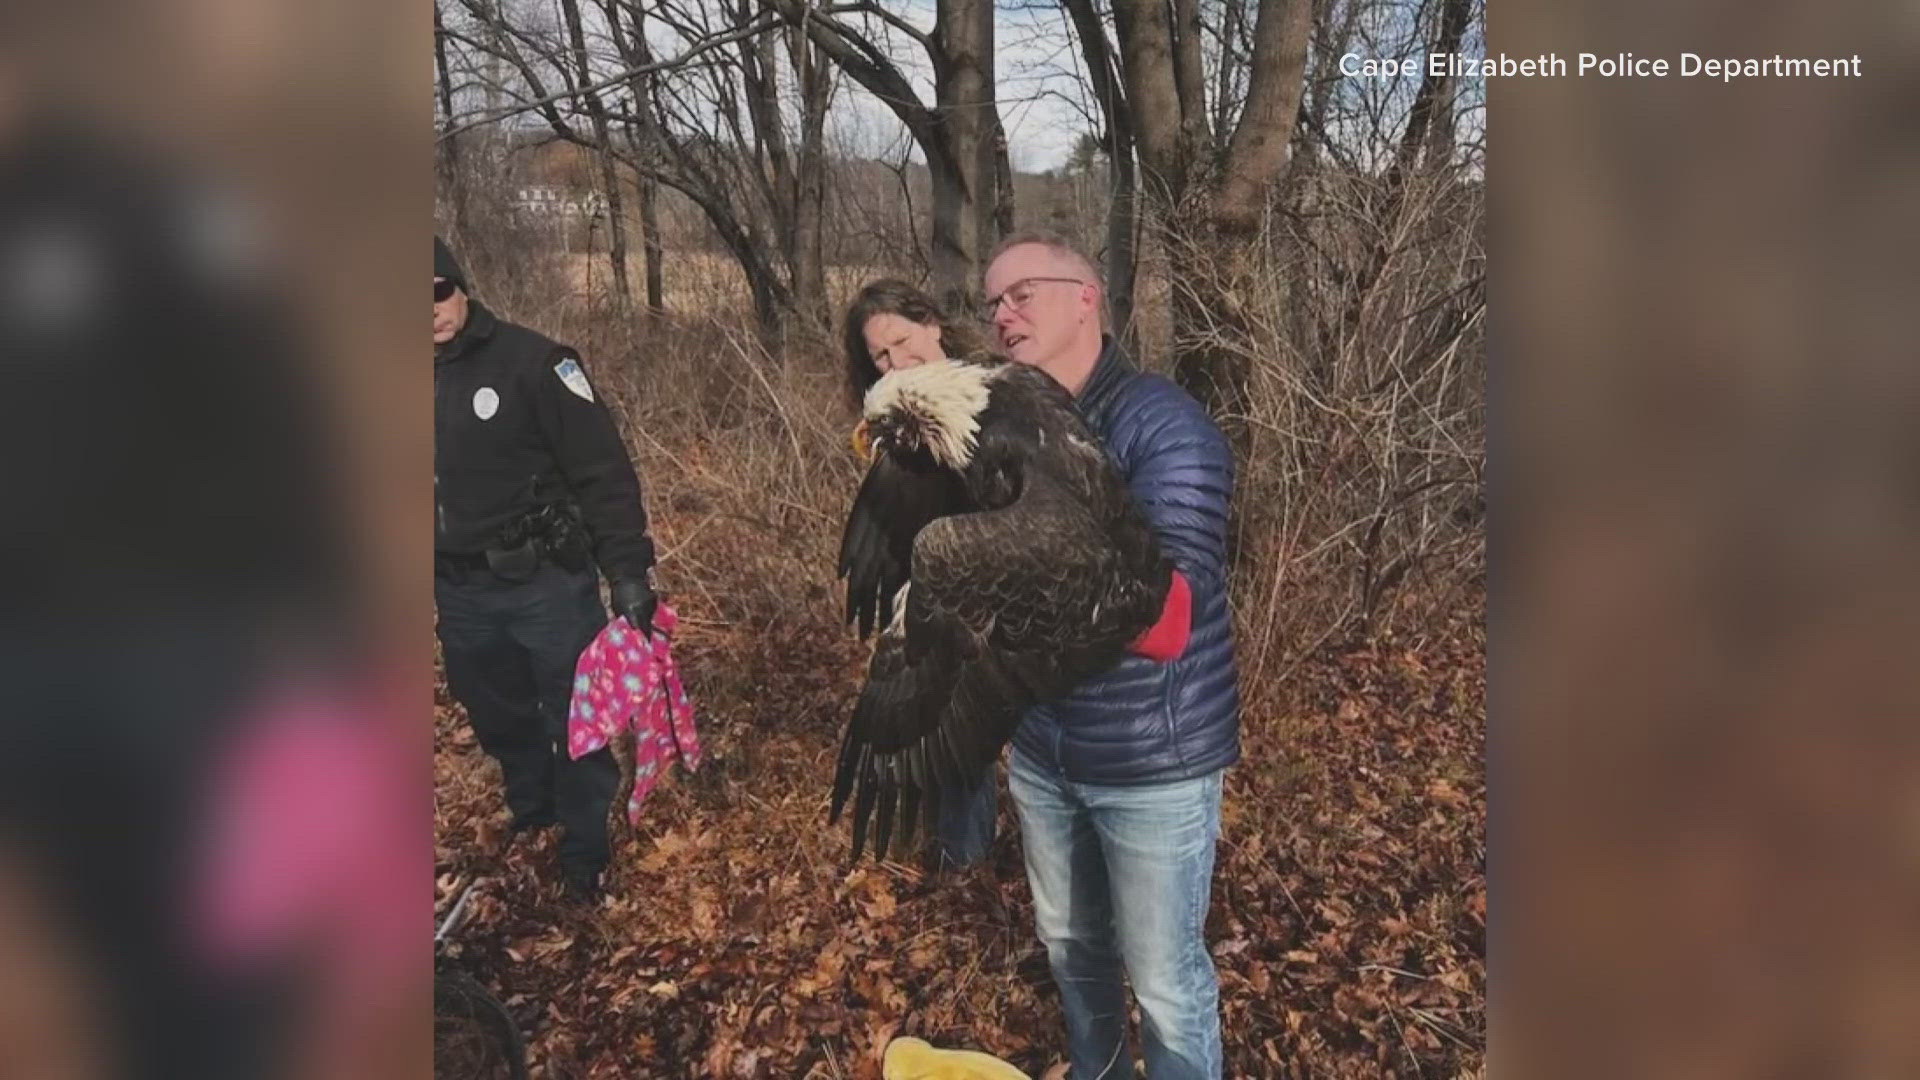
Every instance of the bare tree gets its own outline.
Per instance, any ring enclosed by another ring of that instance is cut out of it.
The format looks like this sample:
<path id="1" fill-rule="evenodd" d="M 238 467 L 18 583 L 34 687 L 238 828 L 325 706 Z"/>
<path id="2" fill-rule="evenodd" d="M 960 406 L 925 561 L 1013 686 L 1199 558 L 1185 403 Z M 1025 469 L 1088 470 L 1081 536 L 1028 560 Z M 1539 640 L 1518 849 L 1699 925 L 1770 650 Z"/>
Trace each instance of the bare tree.
<path id="1" fill-rule="evenodd" d="M 825 121 L 834 87 L 833 69 L 804 33 L 789 25 L 784 40 L 800 98 L 801 136 L 797 159 L 790 175 L 791 191 L 781 200 L 791 217 L 791 264 L 794 268 L 794 292 L 803 310 L 814 314 L 823 329 L 832 325 L 827 308 L 824 241 L 823 237 L 827 167 L 825 148 Z"/>
<path id="2" fill-rule="evenodd" d="M 628 141 L 638 155 L 656 150 L 660 141 L 652 121 L 658 106 L 654 85 L 653 58 L 647 42 L 644 9 L 634 6 L 630 22 L 623 23 L 624 4 L 619 0 L 601 0 L 601 10 L 608 24 L 609 35 L 630 71 L 628 85 L 633 112 L 627 123 Z M 658 319 L 664 312 L 664 254 L 657 203 L 659 182 L 653 177 L 642 172 L 636 176 L 636 195 L 639 209 L 649 318 Z"/>
<path id="3" fill-rule="evenodd" d="M 983 251 L 1011 227 L 1012 176 L 1000 109 L 1060 95 L 1082 114 L 1086 132 L 1057 174 L 1017 177 L 1045 219 L 1086 240 L 1101 235 L 1117 327 L 1171 347 L 1157 355 L 1224 420 L 1243 462 L 1234 523 L 1236 622 L 1256 685 L 1320 641 L 1410 628 L 1475 585 L 1483 563 L 1485 252 L 1483 80 L 1345 80 L 1337 63 L 1350 50 L 1383 57 L 1484 48 L 1481 0 L 1310 0 L 1113 0 L 945 0 L 913 7 L 849 0 L 437 0 L 436 110 L 444 168 L 467 178 L 482 220 L 510 203 L 504 149 L 565 140 L 587 153 L 529 155 L 624 192 L 649 250 L 650 301 L 658 306 L 662 235 L 655 213 L 666 218 L 670 279 L 700 266 L 703 247 L 740 268 L 766 348 L 740 354 L 794 357 L 788 376 L 819 383 L 825 348 L 793 347 L 797 328 L 818 327 L 841 268 L 926 271 L 949 304 L 973 291 Z M 899 125 L 824 124 L 845 76 L 886 104 Z M 531 275 L 518 300 L 564 303 L 565 277 Z M 696 406 L 738 408 L 730 375 Z M 735 335 L 724 310 L 713 324 L 664 331 Z M 1029 97 L 1008 89 L 1030 74 L 1043 85 Z"/>
<path id="4" fill-rule="evenodd" d="M 977 293 L 979 263 L 986 246 L 1012 223 L 1011 172 L 994 94 L 994 13 L 992 0 L 937 0 L 932 31 L 923 31 L 878 3 L 858 2 L 815 8 L 802 0 L 764 0 L 793 25 L 802 28 L 829 59 L 890 108 L 911 133 L 927 161 L 933 189 L 930 264 L 933 292 L 949 307 L 968 305 Z M 906 35 L 927 53 L 934 75 L 934 103 L 924 103 L 905 74 L 876 43 L 887 30 Z"/>
<path id="5" fill-rule="evenodd" d="M 1267 0 L 1259 5 L 1248 53 L 1249 76 L 1245 100 L 1231 132 L 1214 130 L 1207 107 L 1197 0 L 1113 0 L 1122 74 L 1148 196 L 1158 214 L 1169 246 L 1186 269 L 1174 300 L 1176 371 L 1179 380 L 1220 415 L 1234 415 L 1243 409 L 1248 374 L 1245 349 L 1218 347 L 1218 338 L 1242 336 L 1247 322 L 1234 282 L 1245 273 L 1245 243 L 1260 227 L 1270 191 L 1286 167 L 1288 147 L 1301 100 L 1312 0 Z"/>
<path id="6" fill-rule="evenodd" d="M 461 166 L 459 141 L 450 135 L 438 140 L 436 159 L 442 184 L 448 192 L 456 237 L 465 231 L 468 213 L 466 185 Z M 451 132 L 456 123 L 453 100 L 453 78 L 448 58 L 447 37 L 444 24 L 441 0 L 434 0 L 434 48 L 436 71 L 436 103 L 439 113 L 439 127 L 442 132 Z"/>
<path id="7" fill-rule="evenodd" d="M 1100 143 L 1110 169 L 1104 269 L 1109 303 L 1114 325 L 1124 336 L 1132 329 L 1136 270 L 1136 244 L 1137 216 L 1134 123 L 1114 50 L 1101 17 L 1091 0 L 1064 0 L 1073 23 L 1093 95 L 1098 104 L 1103 122 Z"/>
<path id="8" fill-rule="evenodd" d="M 1411 198 L 1410 181 L 1421 168 L 1423 151 L 1428 174 L 1445 169 L 1451 162 L 1455 127 L 1452 106 L 1456 79 L 1443 73 L 1436 76 L 1429 67 L 1415 93 L 1383 181 L 1378 219 L 1383 223 L 1356 278 L 1344 325 L 1349 334 L 1361 323 L 1366 306 L 1375 301 L 1377 288 L 1412 219 L 1423 215 L 1426 209 Z M 1470 16 L 1470 0 L 1441 0 L 1427 53 L 1458 53 Z"/>
<path id="9" fill-rule="evenodd" d="M 793 323 L 814 334 L 824 329 L 825 302 L 818 230 L 803 219 L 819 220 L 800 204 L 824 188 L 822 136 L 831 85 L 824 66 L 805 52 L 786 51 L 799 72 L 797 101 L 786 100 L 776 39 L 780 19 L 751 0 L 714 3 L 657 2 L 601 0 L 597 13 L 603 25 L 588 28 L 577 0 L 559 0 L 567 42 L 541 24 L 538 6 L 509 11 L 495 0 L 458 0 L 485 32 L 467 44 L 506 63 L 518 77 L 519 106 L 475 118 L 469 123 L 493 123 L 527 112 L 540 116 L 555 137 L 596 154 L 605 176 L 617 166 L 634 177 L 672 187 L 698 205 L 719 241 L 743 270 L 761 332 L 777 340 Z M 674 58 L 653 59 L 649 23 L 671 32 L 687 46 Z M 649 270 L 649 302 L 659 305 L 656 256 Z M 657 253 L 657 223 L 646 222 L 651 253 Z M 650 197 L 641 189 L 643 217 L 651 213 Z M 597 54 L 589 48 L 591 38 L 606 42 Z"/>
<path id="10" fill-rule="evenodd" d="M 620 184 L 615 171 L 614 156 L 604 149 L 611 146 L 610 124 L 599 93 L 591 88 L 593 67 L 588 54 L 578 0 L 560 0 L 574 60 L 576 78 L 583 89 L 581 95 L 589 117 L 595 145 L 603 149 L 596 157 L 599 168 L 600 185 L 606 197 L 610 255 L 616 305 L 623 312 L 630 306 L 631 294 L 627 263 L 625 218 Z"/>
<path id="11" fill-rule="evenodd" d="M 1450 159 L 1454 145 L 1455 125 L 1453 108 L 1457 79 L 1450 74 L 1433 72 L 1430 64 L 1411 109 L 1397 165 L 1404 170 L 1413 168 L 1416 152 L 1424 148 L 1427 169 L 1444 167 Z M 1439 17 L 1429 54 L 1455 54 L 1459 52 L 1471 15 L 1469 0 L 1441 0 Z"/>
<path id="12" fill-rule="evenodd" d="M 639 180 L 642 228 L 651 235 L 649 184 L 666 184 L 693 199 L 744 271 L 763 325 L 794 315 L 817 327 L 825 306 L 823 211 L 826 185 L 824 122 L 836 70 L 845 72 L 880 99 L 904 123 L 926 160 L 932 195 L 927 259 L 934 292 L 948 305 L 963 306 L 974 297 L 982 255 L 1014 225 L 1014 187 L 1009 150 L 994 98 L 994 10 L 992 0 L 937 0 L 932 28 L 923 30 L 876 2 L 823 4 L 816 0 L 597 0 L 599 28 L 588 23 L 577 0 L 558 0 L 566 42 L 542 31 L 532 6 L 489 0 L 456 0 L 487 31 L 467 43 L 516 73 L 518 105 L 467 118 L 465 124 L 503 121 L 525 111 L 540 116 L 554 135 L 623 165 Z M 933 75 L 933 103 L 924 102 L 888 47 L 901 34 L 925 53 Z M 655 61 L 646 28 L 665 28 L 689 46 L 679 58 Z M 616 281 L 624 281 L 624 228 L 616 236 Z M 653 270 L 649 270 L 650 303 L 658 304 Z M 768 32 L 774 20 L 786 24 L 782 35 Z"/>

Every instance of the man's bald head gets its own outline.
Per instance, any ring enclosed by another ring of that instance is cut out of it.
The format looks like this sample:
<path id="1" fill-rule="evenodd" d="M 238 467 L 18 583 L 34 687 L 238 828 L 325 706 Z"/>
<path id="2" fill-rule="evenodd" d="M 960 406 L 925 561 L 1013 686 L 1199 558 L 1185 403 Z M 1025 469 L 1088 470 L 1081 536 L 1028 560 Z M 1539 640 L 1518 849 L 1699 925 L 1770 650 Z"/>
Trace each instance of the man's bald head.
<path id="1" fill-rule="evenodd" d="M 1102 273 L 1094 261 L 1077 247 L 1059 234 L 1042 230 L 1027 230 L 1012 234 L 995 246 L 986 263 L 989 269 L 1004 254 L 1017 247 L 1032 247 L 1044 252 L 1053 273 L 1059 276 L 1075 278 L 1091 283 L 1100 293 L 1102 326 L 1106 325 L 1105 310 L 1106 293 Z M 995 295 L 990 289 L 987 294 L 989 298 Z"/>
<path id="2" fill-rule="evenodd" d="M 1046 233 L 1022 233 L 1007 238 L 995 251 L 986 274 L 987 320 L 1002 351 L 1014 360 L 1040 369 L 1077 395 L 1100 360 L 1102 317 L 1107 295 L 1093 262 L 1068 242 Z"/>

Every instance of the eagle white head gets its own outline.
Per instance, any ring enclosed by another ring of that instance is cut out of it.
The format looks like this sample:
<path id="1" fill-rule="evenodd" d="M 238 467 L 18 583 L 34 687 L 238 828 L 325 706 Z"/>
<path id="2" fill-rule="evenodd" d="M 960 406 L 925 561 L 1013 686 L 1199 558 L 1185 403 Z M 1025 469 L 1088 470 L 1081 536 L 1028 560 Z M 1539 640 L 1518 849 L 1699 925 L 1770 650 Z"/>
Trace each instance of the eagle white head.
<path id="1" fill-rule="evenodd" d="M 962 471 L 970 463 L 979 430 L 979 415 L 987 407 L 996 367 L 975 363 L 946 360 L 888 372 L 869 389 L 864 398 L 862 427 L 875 450 L 925 450 L 944 467 Z"/>

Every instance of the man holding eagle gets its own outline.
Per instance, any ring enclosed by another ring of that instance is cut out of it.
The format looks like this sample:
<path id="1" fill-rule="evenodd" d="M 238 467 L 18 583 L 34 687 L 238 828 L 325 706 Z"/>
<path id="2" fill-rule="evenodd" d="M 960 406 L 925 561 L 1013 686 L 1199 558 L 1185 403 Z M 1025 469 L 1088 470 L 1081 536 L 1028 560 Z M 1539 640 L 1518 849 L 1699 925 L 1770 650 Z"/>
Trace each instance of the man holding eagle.
<path id="1" fill-rule="evenodd" d="M 1239 759 L 1238 690 L 1226 594 L 1226 528 L 1234 470 L 1226 440 L 1201 406 L 1169 380 L 1133 369 L 1103 329 L 1103 286 L 1091 262 L 1056 237 L 1026 233 L 1003 242 L 985 273 L 986 319 L 1009 365 L 946 359 L 888 372 L 865 396 L 863 432 L 876 455 L 849 517 L 841 558 L 851 622 L 881 635 L 835 771 L 833 816 L 852 806 L 855 855 L 870 839 L 879 854 L 935 818 L 943 797 L 974 789 L 1011 741 L 1010 788 L 1019 815 L 1038 928 L 1064 1003 L 1073 1080 L 1134 1075 L 1126 1038 L 1125 974 L 1140 1004 L 1149 1077 L 1219 1077 L 1222 1068 L 1217 981 L 1203 937 L 1225 769 Z"/>

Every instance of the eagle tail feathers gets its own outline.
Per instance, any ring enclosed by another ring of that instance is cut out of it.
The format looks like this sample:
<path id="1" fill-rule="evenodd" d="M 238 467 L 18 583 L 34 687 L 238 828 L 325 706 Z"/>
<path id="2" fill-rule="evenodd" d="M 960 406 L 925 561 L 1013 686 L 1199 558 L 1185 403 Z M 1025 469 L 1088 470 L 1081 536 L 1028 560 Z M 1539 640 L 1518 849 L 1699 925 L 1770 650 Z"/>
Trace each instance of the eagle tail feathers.
<path id="1" fill-rule="evenodd" d="M 898 786 L 894 777 L 894 763 L 890 758 L 883 760 L 879 774 L 876 778 L 877 796 L 874 812 L 874 855 L 877 860 L 883 860 L 888 856 L 897 802 Z"/>

